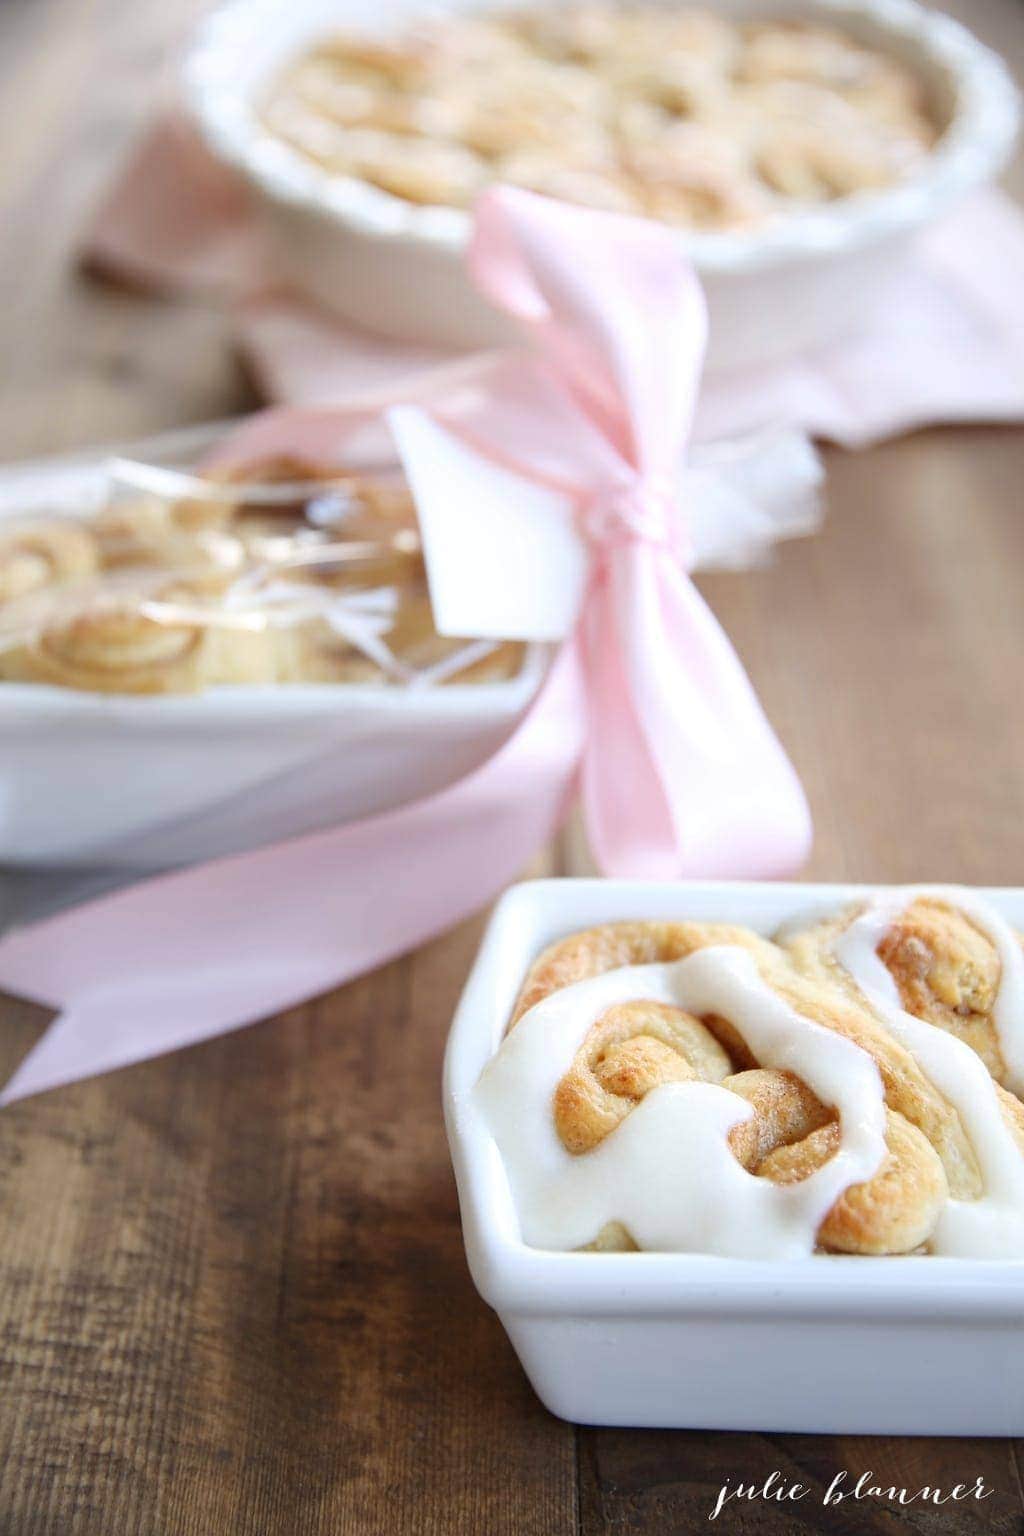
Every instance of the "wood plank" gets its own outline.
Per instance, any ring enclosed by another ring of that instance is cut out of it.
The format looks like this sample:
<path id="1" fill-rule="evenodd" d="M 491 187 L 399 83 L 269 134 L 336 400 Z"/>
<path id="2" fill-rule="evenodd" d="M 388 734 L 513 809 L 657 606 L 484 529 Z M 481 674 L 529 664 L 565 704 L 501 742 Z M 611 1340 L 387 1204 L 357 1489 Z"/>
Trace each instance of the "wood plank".
<path id="1" fill-rule="evenodd" d="M 443 1036 L 481 929 L 477 920 L 416 954 L 288 1016 L 164 1060 L 15 1107 L 0 1118 L 4 1251 L 0 1259 L 0 1510 L 16 1532 L 298 1533 L 540 1536 L 575 1526 L 573 1430 L 550 1419 L 534 1399 L 494 1316 L 476 1301 L 465 1265 L 454 1192 L 437 1104 Z"/>

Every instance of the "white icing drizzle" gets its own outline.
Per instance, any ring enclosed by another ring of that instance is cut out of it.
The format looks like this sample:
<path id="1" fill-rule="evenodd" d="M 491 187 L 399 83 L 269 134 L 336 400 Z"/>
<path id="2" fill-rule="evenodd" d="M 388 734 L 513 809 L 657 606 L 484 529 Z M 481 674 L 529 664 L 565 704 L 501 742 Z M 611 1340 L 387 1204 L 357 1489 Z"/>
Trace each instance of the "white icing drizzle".
<path id="1" fill-rule="evenodd" d="M 881 892 L 838 938 L 832 953 L 884 1019 L 891 1034 L 912 1053 L 927 1076 L 958 1113 L 977 1158 L 984 1192 L 976 1201 L 947 1200 L 929 1247 L 933 1253 L 951 1256 L 1024 1257 L 1024 1156 L 1004 1119 L 995 1085 L 980 1057 L 961 1040 L 903 1010 L 896 983 L 876 951 L 893 922 L 919 897 L 937 898 L 964 912 L 992 941 L 1001 961 L 1001 975 L 993 1019 L 1009 1078 L 1018 1092 L 1024 1066 L 1024 954 L 1009 924 L 974 892 L 948 887 L 924 886 Z"/>
<path id="2" fill-rule="evenodd" d="M 750 954 L 738 947 L 715 945 L 674 963 L 622 967 L 554 992 L 523 1016 L 484 1070 L 473 1093 L 503 1158 L 525 1243 L 561 1251 L 587 1245 L 609 1221 L 622 1222 L 642 1249 L 784 1259 L 811 1254 L 820 1223 L 846 1187 L 873 1177 L 885 1157 L 885 1110 L 881 1080 L 873 1059 L 851 1041 L 798 1014 L 762 979 Z M 673 1004 L 697 1015 L 720 1014 L 736 1025 L 761 1065 L 795 1072 L 840 1116 L 841 1136 L 838 1153 L 803 1181 L 782 1186 L 749 1174 L 732 1154 L 726 1139 L 731 1128 L 753 1114 L 749 1104 L 725 1088 L 704 1082 L 669 1083 L 655 1087 L 597 1147 L 582 1155 L 569 1154 L 556 1135 L 551 1097 L 593 1024 L 614 1004 L 638 1000 Z"/>

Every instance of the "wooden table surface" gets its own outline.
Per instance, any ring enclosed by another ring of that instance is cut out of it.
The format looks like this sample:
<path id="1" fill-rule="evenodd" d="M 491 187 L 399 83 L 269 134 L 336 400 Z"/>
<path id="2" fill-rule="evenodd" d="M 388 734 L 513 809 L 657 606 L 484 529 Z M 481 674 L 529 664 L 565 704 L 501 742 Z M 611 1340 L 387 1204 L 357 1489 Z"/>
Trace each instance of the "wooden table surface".
<path id="1" fill-rule="evenodd" d="M 553 1536 L 683 1532 L 703 1526 L 722 1482 L 760 1483 L 773 1471 L 822 1490 L 838 1469 L 900 1486 L 986 1480 L 987 1502 L 894 1511 L 884 1505 L 732 1504 L 717 1524 L 728 1531 L 1021 1531 L 1024 1508 L 1018 1447 L 1013 1442 L 896 1440 L 579 1429 L 552 1419 L 535 1400 L 496 1319 L 475 1295 L 466 1270 L 438 1103 L 444 1033 L 481 931 L 481 919 L 332 995 L 218 1042 L 4 1110 L 0 1116 L 0 1536 L 421 1536 Z M 813 878 L 1014 883 L 1024 877 L 1024 737 L 1017 712 L 1024 631 L 1024 432 L 1018 429 L 934 429 L 859 455 L 829 452 L 829 523 L 819 538 L 786 547 L 771 570 L 704 582 L 804 779 L 817 821 Z M 75 275 L 71 258 L 83 218 L 166 82 L 174 48 L 199 6 L 191 0 L 3 0 L 0 32 L 0 457 L 15 457 L 224 415 L 252 403 L 221 316 L 203 303 L 166 303 L 93 285 Z M 1014 0 L 962 0 L 973 25 L 1024 66 L 1024 9 Z M 0 1009 L 0 1071 L 5 1077 L 45 1023 L 43 1012 L 12 999 Z M 564 872 L 575 862 L 566 840 L 543 863 Z"/>

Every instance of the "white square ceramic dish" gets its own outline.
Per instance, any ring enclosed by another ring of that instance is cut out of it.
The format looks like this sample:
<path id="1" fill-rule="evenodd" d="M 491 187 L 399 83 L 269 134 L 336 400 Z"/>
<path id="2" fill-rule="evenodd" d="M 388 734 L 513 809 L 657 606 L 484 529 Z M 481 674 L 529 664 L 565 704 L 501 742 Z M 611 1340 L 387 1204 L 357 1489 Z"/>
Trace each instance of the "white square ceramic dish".
<path id="1" fill-rule="evenodd" d="M 458 348 L 490 345 L 506 336 L 504 325 L 473 289 L 462 262 L 472 219 L 464 209 L 413 205 L 356 178 L 331 175 L 264 129 L 258 112 L 260 100 L 276 70 L 316 38 L 340 27 L 384 34 L 426 14 L 499 10 L 511 0 L 390 0 L 386 8 L 369 0 L 224 0 L 201 22 L 185 65 L 183 92 L 211 152 L 247 178 L 281 269 L 296 286 L 348 321 L 396 338 Z M 916 234 L 967 192 L 997 176 L 1012 149 L 1019 115 L 1016 92 L 1004 64 L 954 20 L 911 0 L 718 0 L 727 14 L 745 17 L 772 13 L 836 24 L 912 64 L 926 82 L 946 132 L 919 175 L 896 187 L 797 212 L 756 233 L 676 231 L 680 250 L 694 261 L 705 287 L 711 316 L 708 367 L 729 369 L 800 354 L 858 326 L 891 287 Z"/>
<path id="2" fill-rule="evenodd" d="M 31 683 L 0 683 L 0 863 L 41 867 L 101 866 L 153 870 L 239 851 L 381 812 L 442 788 L 483 761 L 507 735 L 535 692 L 546 666 L 545 649 L 531 649 L 519 674 L 506 681 L 418 689 L 346 684 L 216 687 L 198 695 L 139 697 L 95 694 Z M 108 481 L 110 450 L 0 467 L 0 519 L 38 510 L 84 516 L 102 504 Z M 231 427 L 220 423 L 121 447 L 115 451 L 154 464 L 193 462 Z"/>
<path id="3" fill-rule="evenodd" d="M 600 1424 L 876 1434 L 1019 1435 L 1024 1429 L 1024 1262 L 913 1257 L 884 1259 L 829 1257 L 777 1263 L 656 1253 L 554 1253 L 524 1245 L 500 1156 L 472 1098 L 472 1088 L 503 1035 L 521 980 L 538 951 L 559 937 L 597 923 L 621 919 L 672 918 L 738 922 L 768 934 L 788 919 L 834 909 L 866 892 L 863 886 L 736 883 L 663 884 L 588 880 L 536 881 L 512 888 L 497 905 L 454 1020 L 445 1061 L 445 1110 L 470 1268 L 479 1293 L 497 1312 L 537 1393 L 551 1411 L 573 1421 Z M 1011 922 L 1024 927 L 1024 889 L 983 892 Z"/>

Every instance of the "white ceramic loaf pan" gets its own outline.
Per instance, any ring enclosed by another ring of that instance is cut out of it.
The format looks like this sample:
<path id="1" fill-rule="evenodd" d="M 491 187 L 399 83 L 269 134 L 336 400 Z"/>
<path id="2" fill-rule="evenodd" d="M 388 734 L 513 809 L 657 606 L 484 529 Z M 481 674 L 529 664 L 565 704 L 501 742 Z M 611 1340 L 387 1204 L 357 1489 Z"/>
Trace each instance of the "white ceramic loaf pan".
<path id="1" fill-rule="evenodd" d="M 524 1246 L 500 1157 L 470 1093 L 502 1037 L 522 978 L 539 951 L 557 938 L 594 924 L 622 919 L 677 918 L 738 922 L 770 935 L 787 919 L 833 910 L 865 893 L 861 886 L 736 883 L 665 884 L 563 879 L 518 885 L 498 902 L 455 1018 L 447 1048 L 444 1088 L 447 1127 L 458 1185 L 467 1256 L 477 1289 L 499 1316 L 539 1397 L 554 1414 L 592 1424 L 865 1434 L 1018 1435 L 1024 1432 L 1024 1262 L 930 1258 L 821 1257 L 779 1263 L 656 1253 L 557 1253 Z M 1011 922 L 1024 927 L 1024 889 L 984 892 Z"/>
<path id="2" fill-rule="evenodd" d="M 43 867 L 97 866 L 157 869 L 238 851 L 389 809 L 452 782 L 483 760 L 505 737 L 535 691 L 546 663 L 542 650 L 529 651 L 521 673 L 509 681 L 415 689 L 336 684 L 213 688 L 198 696 L 129 698 L 33 684 L 0 683 L 0 863 Z M 103 500 L 109 452 L 0 468 L 0 519 L 36 508 L 83 515 Z M 195 460 L 226 432 L 227 423 L 137 443 L 122 451 L 144 462 L 180 464 Z"/>
<path id="3" fill-rule="evenodd" d="M 357 179 L 332 176 L 268 133 L 259 122 L 258 104 L 272 74 L 313 39 L 340 27 L 383 33 L 425 13 L 498 9 L 509 0 L 390 0 L 385 9 L 371 0 L 226 0 L 201 23 L 184 69 L 185 99 L 211 151 L 247 178 L 281 271 L 296 287 L 342 317 L 385 335 L 456 348 L 492 344 L 504 335 L 500 321 L 472 289 L 461 264 L 471 222 L 466 210 L 414 206 Z M 802 211 L 754 233 L 678 233 L 680 249 L 695 260 L 710 307 L 709 368 L 747 366 L 812 350 L 865 323 L 873 306 L 882 300 L 914 238 L 966 193 L 996 176 L 1010 153 L 1017 130 L 1019 102 L 1003 62 L 951 19 L 910 0 L 721 0 L 719 8 L 733 15 L 804 17 L 834 23 L 906 60 L 922 74 L 945 134 L 922 172 L 902 186 Z"/>

